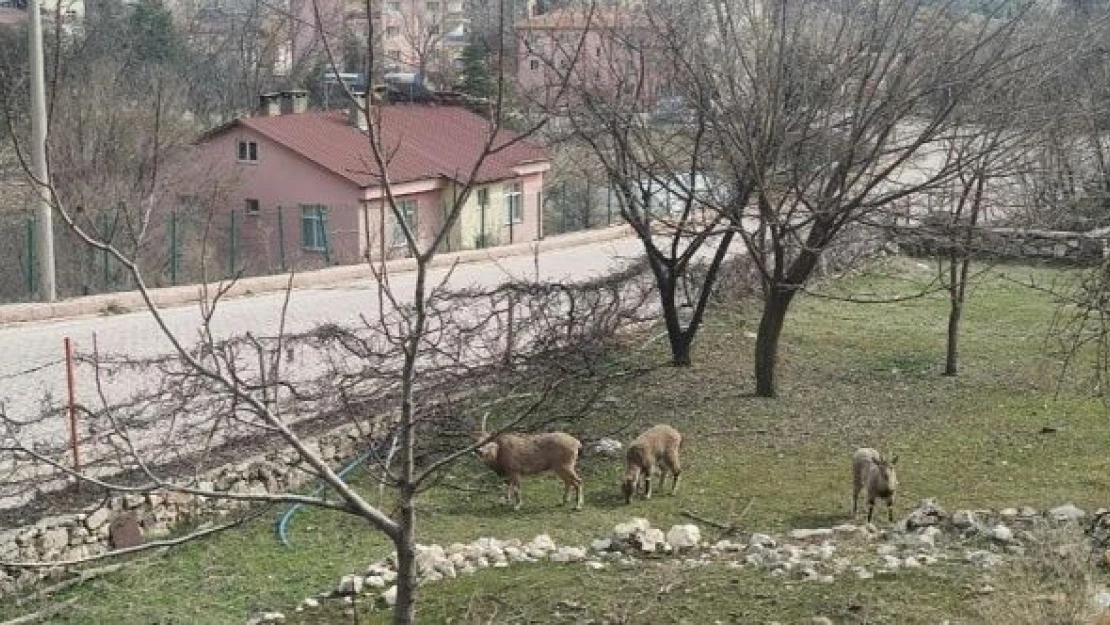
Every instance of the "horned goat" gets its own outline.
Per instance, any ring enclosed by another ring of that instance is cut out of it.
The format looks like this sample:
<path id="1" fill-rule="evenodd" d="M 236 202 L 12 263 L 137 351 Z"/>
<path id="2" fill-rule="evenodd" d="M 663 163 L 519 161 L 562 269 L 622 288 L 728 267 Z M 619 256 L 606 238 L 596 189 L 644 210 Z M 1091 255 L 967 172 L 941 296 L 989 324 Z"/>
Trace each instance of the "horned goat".
<path id="1" fill-rule="evenodd" d="M 476 452 L 486 465 L 505 480 L 507 497 L 517 510 L 523 505 L 520 484 L 523 477 L 553 472 L 564 482 L 563 504 L 567 504 L 571 489 L 575 490 L 576 501 L 575 510 L 581 510 L 583 506 L 582 480 L 577 473 L 575 467 L 581 446 L 580 441 L 568 434 L 560 432 L 532 434 L 501 433 L 491 438 L 486 430 L 486 418 L 483 416 L 479 440 L 490 439 L 477 448 Z"/>
<path id="2" fill-rule="evenodd" d="M 622 488 L 626 503 L 630 503 L 635 492 L 639 491 L 641 482 L 645 485 L 643 489 L 645 499 L 650 499 L 652 492 L 652 474 L 657 466 L 659 468 L 661 484 L 665 486 L 668 471 L 673 477 L 671 492 L 672 496 L 677 491 L 681 469 L 679 457 L 679 451 L 682 441 L 682 436 L 676 429 L 668 425 L 659 424 L 650 428 L 638 436 L 629 446 L 626 457 L 626 471 L 623 481 Z"/>
<path id="3" fill-rule="evenodd" d="M 883 499 L 887 505 L 889 521 L 893 522 L 893 506 L 895 494 L 898 484 L 895 466 L 898 458 L 896 454 L 886 461 L 879 452 L 871 448 L 860 448 L 854 453 L 852 462 L 853 476 L 853 500 L 852 511 L 853 519 L 857 517 L 859 496 L 862 488 L 868 507 L 867 522 L 871 523 L 876 499 Z"/>

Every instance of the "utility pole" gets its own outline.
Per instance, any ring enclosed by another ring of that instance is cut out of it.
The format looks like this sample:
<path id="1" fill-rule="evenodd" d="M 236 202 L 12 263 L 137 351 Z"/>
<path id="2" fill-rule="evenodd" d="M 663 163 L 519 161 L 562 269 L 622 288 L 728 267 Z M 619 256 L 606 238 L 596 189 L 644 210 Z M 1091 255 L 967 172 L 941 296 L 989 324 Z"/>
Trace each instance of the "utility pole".
<path id="1" fill-rule="evenodd" d="M 29 31 L 29 50 L 31 79 L 32 171 L 37 198 L 36 207 L 39 291 L 40 301 L 53 302 L 56 298 L 54 247 L 49 180 L 46 161 L 46 143 L 47 121 L 45 95 L 43 40 L 40 0 L 28 0 Z"/>

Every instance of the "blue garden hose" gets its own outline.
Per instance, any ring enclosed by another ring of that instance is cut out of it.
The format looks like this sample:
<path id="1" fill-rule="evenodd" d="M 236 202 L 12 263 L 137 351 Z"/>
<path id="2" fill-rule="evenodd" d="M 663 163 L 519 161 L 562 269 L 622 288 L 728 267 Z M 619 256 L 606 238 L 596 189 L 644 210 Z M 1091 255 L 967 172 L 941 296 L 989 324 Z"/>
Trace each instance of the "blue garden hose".
<path id="1" fill-rule="evenodd" d="M 352 460 L 348 464 L 341 468 L 337 475 L 339 478 L 343 478 L 356 468 L 381 451 L 381 446 L 385 441 L 385 437 L 373 445 L 368 451 Z M 279 538 L 283 546 L 287 547 L 291 546 L 288 539 L 288 526 L 293 516 L 304 504 L 300 503 L 296 503 L 286 510 L 277 523 L 277 530 Z M 312 496 L 317 497 L 327 488 L 327 484 L 322 484 L 313 491 Z"/>

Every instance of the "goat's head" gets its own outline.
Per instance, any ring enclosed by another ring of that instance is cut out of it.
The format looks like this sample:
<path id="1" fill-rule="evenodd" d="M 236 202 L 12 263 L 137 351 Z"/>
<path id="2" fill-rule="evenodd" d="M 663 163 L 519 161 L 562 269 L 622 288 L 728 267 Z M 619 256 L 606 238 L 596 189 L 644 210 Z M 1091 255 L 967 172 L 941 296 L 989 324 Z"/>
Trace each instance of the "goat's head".
<path id="1" fill-rule="evenodd" d="M 882 481 L 892 490 L 897 484 L 897 477 L 895 467 L 898 460 L 897 454 L 893 454 L 887 459 L 881 456 L 872 460 L 873 464 L 876 468 Z"/>

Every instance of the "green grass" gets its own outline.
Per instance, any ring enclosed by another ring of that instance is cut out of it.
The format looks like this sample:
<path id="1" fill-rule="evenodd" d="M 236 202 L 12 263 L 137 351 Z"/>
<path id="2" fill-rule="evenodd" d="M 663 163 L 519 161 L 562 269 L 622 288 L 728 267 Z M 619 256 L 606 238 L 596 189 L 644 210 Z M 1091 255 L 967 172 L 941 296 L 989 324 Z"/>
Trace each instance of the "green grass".
<path id="1" fill-rule="evenodd" d="M 772 400 L 751 397 L 752 310 L 714 310 L 696 346 L 693 368 L 661 368 L 627 386 L 609 391 L 620 401 L 606 404 L 590 422 L 599 432 L 628 419 L 640 426 L 667 421 L 686 433 L 684 483 L 679 496 L 621 505 L 618 488 L 621 463 L 584 458 L 587 510 L 577 514 L 555 506 L 561 489 L 552 478 L 526 482 L 524 508 L 516 513 L 502 505 L 497 480 L 468 458 L 449 481 L 469 489 L 438 488 L 420 500 L 420 542 L 467 542 L 481 536 L 527 539 L 547 532 L 559 543 L 583 543 L 632 516 L 645 516 L 659 527 L 685 521 L 683 510 L 728 522 L 751 502 L 741 526 L 764 532 L 844 521 L 850 503 L 848 458 L 862 444 L 900 453 L 900 512 L 922 497 L 936 497 L 947 509 L 1030 505 L 1042 508 L 1071 501 L 1087 509 L 1103 505 L 1110 482 L 1110 436 L 1104 405 L 1082 393 L 1076 380 L 1065 379 L 1058 390 L 1059 357 L 1046 352 L 1046 334 L 1055 305 L 1046 294 L 1017 286 L 1014 281 L 1050 282 L 1070 277 L 1062 270 L 1004 265 L 975 286 L 966 312 L 961 376 L 941 377 L 947 307 L 941 295 L 883 305 L 863 305 L 816 297 L 799 298 L 786 326 L 780 363 L 780 397 Z M 524 565 L 428 586 L 421 595 L 420 622 L 600 622 L 661 623 L 797 621 L 821 613 L 839 622 L 898 623 L 985 622 L 967 585 L 971 572 L 946 568 L 864 582 L 844 578 L 829 586 L 788 584 L 751 570 L 712 566 L 676 572 L 671 561 L 641 569 L 592 572 L 580 566 Z M 293 548 L 280 547 L 269 523 L 175 550 L 156 561 L 98 579 L 59 594 L 57 600 L 76 599 L 75 605 L 53 623 L 239 623 L 256 611 L 278 609 L 289 615 L 302 598 L 330 588 L 343 573 L 358 571 L 391 551 L 386 542 L 356 519 L 311 510 L 297 515 L 292 526 Z M 932 277 L 930 271 L 910 261 L 896 261 L 900 277 L 858 275 L 827 288 L 887 295 Z M 348 622 L 337 605 L 294 622 Z M 43 606 L 0 606 L 0 618 L 11 617 Z M 666 356 L 657 342 L 642 357 L 659 362 Z M 1040 433 L 1046 423 L 1060 428 L 1055 434 Z"/>

